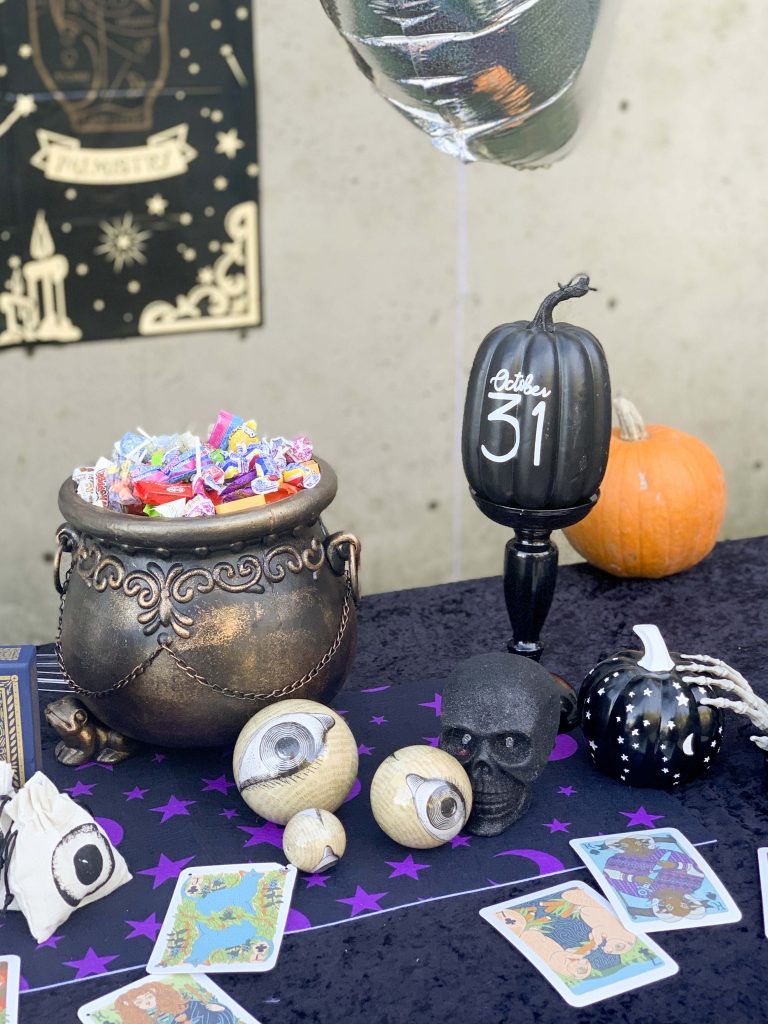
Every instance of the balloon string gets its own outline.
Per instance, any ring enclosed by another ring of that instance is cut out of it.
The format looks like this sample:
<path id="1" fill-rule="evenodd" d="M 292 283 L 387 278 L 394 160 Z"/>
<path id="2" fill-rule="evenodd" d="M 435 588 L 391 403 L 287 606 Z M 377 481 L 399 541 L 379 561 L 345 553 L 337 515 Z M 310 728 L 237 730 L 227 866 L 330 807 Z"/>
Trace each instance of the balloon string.
<path id="1" fill-rule="evenodd" d="M 466 304 L 468 293 L 468 211 L 466 177 L 466 164 L 457 161 L 457 190 L 456 213 L 457 224 L 456 245 L 456 288 L 454 322 L 454 421 L 453 466 L 451 579 L 459 581 L 462 577 L 462 511 L 466 484 L 462 466 L 461 449 L 463 410 L 466 387 L 464 363 Z"/>

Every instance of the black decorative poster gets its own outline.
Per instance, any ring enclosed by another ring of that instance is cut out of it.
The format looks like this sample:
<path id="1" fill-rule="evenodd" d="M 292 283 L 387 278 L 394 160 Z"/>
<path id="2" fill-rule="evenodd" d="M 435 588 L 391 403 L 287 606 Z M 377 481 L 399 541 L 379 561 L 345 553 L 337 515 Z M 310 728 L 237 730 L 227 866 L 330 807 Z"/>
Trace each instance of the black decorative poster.
<path id="1" fill-rule="evenodd" d="M 252 0 L 6 0 L 0 3 L 0 165 L 3 169 L 0 221 L 0 346 L 45 342 L 65 342 L 243 327 L 260 323 L 258 188 Z"/>

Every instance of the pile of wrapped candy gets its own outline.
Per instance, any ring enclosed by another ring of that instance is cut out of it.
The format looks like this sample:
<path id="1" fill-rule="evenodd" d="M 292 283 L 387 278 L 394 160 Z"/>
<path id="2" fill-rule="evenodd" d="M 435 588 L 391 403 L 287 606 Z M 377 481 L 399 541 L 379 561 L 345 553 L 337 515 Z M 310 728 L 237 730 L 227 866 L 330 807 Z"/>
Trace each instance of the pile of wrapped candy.
<path id="1" fill-rule="evenodd" d="M 315 487 L 321 478 L 318 463 L 314 460 L 311 441 L 306 437 L 268 439 L 259 437 L 256 423 L 221 410 L 206 442 L 188 433 L 152 437 L 142 431 L 127 433 L 115 443 L 110 459 L 102 458 L 92 467 L 79 467 L 72 473 L 78 495 L 87 502 L 122 513 L 168 518 L 183 518 L 233 514 L 288 497 L 300 490 Z"/>

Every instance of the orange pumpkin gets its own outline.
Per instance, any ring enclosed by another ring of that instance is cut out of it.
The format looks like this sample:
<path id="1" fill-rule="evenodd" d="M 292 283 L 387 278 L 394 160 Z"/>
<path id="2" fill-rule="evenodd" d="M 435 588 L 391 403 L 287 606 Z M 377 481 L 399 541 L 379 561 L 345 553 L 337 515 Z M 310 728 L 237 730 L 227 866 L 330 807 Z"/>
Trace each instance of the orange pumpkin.
<path id="1" fill-rule="evenodd" d="M 595 507 L 584 520 L 564 531 L 571 545 L 591 564 L 616 576 L 660 578 L 691 568 L 705 557 L 713 548 L 724 517 L 726 501 L 725 479 L 717 458 L 702 441 L 690 435 L 663 425 L 645 425 L 635 406 L 625 398 L 616 398 L 613 406 L 620 425 L 612 430 L 607 468 L 601 487 L 601 496 Z"/>

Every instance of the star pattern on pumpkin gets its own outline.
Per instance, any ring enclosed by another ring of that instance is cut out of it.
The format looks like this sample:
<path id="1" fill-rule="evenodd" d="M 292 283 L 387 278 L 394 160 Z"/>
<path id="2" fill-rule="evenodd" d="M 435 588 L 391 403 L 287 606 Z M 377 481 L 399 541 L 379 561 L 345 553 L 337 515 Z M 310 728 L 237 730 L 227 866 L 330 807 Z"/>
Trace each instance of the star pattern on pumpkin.
<path id="1" fill-rule="evenodd" d="M 630 704 L 628 704 L 625 709 L 627 713 L 631 713 L 634 709 L 634 705 Z"/>
<path id="2" fill-rule="evenodd" d="M 681 689 L 681 685 L 678 681 L 674 681 L 672 685 L 675 690 L 679 690 Z"/>
<path id="3" fill-rule="evenodd" d="M 624 754 L 621 755 L 621 760 L 624 761 L 628 761 L 629 759 L 628 755 Z"/>
<path id="4" fill-rule="evenodd" d="M 634 691 L 630 691 L 628 694 L 628 695 L 630 698 L 634 698 L 635 697 L 635 693 Z"/>
<path id="5" fill-rule="evenodd" d="M 619 745 L 623 745 L 624 743 L 624 738 L 619 736 L 617 741 Z"/>
<path id="6" fill-rule="evenodd" d="M 678 705 L 682 706 L 688 704 L 688 699 L 685 695 L 681 693 L 676 698 Z"/>
<path id="7" fill-rule="evenodd" d="M 649 720 L 645 719 L 644 718 L 642 723 L 645 728 L 649 727 L 651 723 L 650 722 Z"/>
<path id="8" fill-rule="evenodd" d="M 591 750 L 596 750 L 597 748 L 597 743 L 594 741 L 590 741 L 589 746 L 593 749 Z"/>
<path id="9" fill-rule="evenodd" d="M 590 711 L 586 711 L 585 713 L 585 717 L 586 719 L 590 719 L 591 717 L 591 713 Z"/>
<path id="10" fill-rule="evenodd" d="M 605 694 L 605 689 L 604 687 L 600 687 L 602 688 L 598 689 L 597 693 L 601 696 Z"/>
<path id="11" fill-rule="evenodd" d="M 650 688 L 646 687 L 643 691 L 643 695 L 648 697 L 652 696 L 652 692 L 653 692 Z"/>

